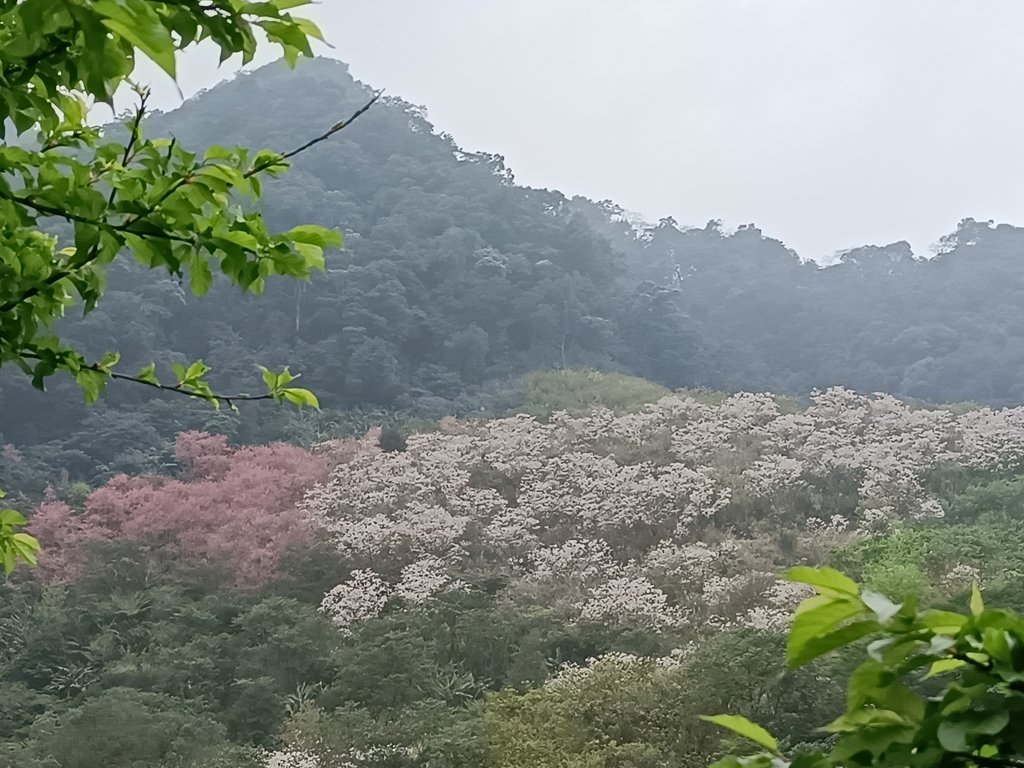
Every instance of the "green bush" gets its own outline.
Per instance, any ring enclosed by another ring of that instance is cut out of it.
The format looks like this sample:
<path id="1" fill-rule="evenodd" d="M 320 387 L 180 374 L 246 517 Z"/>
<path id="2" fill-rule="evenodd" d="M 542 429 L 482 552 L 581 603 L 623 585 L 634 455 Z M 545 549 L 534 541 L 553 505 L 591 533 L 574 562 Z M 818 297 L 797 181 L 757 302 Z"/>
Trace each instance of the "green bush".
<path id="1" fill-rule="evenodd" d="M 513 410 L 545 419 L 555 412 L 565 411 L 575 415 L 584 414 L 597 407 L 604 407 L 618 413 L 639 411 L 645 405 L 654 402 L 671 393 L 668 389 L 647 380 L 618 373 L 604 373 L 592 370 L 565 370 L 534 371 L 519 378 L 513 386 L 519 393 L 519 403 Z"/>

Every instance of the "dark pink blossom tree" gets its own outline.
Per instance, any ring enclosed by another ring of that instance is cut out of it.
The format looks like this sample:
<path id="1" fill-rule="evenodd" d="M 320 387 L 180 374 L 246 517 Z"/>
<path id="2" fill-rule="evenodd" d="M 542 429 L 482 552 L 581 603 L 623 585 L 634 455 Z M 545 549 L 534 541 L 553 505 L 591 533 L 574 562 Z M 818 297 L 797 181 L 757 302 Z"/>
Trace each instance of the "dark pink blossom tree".
<path id="1" fill-rule="evenodd" d="M 327 477 L 327 460 L 287 444 L 231 448 L 224 437 L 188 431 L 178 436 L 175 450 L 183 469 L 181 478 L 116 476 L 89 496 L 82 514 L 59 502 L 43 502 L 32 517 L 30 531 L 48 543 L 39 564 L 46 577 L 58 580 L 73 578 L 83 543 L 99 539 L 153 539 L 216 563 L 232 572 L 239 584 L 261 583 L 272 574 L 279 558 L 288 548 L 309 542 L 313 533 L 308 517 L 297 505 L 306 490 Z"/>

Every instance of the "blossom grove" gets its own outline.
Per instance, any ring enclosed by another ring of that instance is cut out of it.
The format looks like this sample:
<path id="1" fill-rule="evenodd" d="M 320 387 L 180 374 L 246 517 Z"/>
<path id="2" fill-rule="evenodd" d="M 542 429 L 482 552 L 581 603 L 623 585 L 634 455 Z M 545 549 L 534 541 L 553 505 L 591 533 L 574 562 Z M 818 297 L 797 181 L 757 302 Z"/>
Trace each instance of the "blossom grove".
<path id="1" fill-rule="evenodd" d="M 322 606 L 342 629 L 391 605 L 413 606 L 435 594 L 462 587 L 466 571 L 483 560 L 505 572 L 507 594 L 518 603 L 559 604 L 573 620 L 632 623 L 654 629 L 691 622 L 781 628 L 801 592 L 779 584 L 763 559 L 752 569 L 755 553 L 782 531 L 793 531 L 811 560 L 822 543 L 882 534 L 895 523 L 943 516 L 943 507 L 930 486 L 942 471 L 996 472 L 1014 469 L 1024 455 L 1024 409 L 952 411 L 939 408 L 916 408 L 888 395 L 865 396 L 838 388 L 815 393 L 806 409 L 764 394 L 741 393 L 724 399 L 672 394 L 640 412 L 618 416 L 604 409 L 580 418 L 558 413 L 547 423 L 521 416 L 480 423 L 446 421 L 438 431 L 410 436 L 405 452 L 382 452 L 371 433 L 361 440 L 327 443 L 318 452 L 336 464 L 327 481 L 309 489 L 301 506 L 355 567 L 353 577 L 328 593 Z"/>

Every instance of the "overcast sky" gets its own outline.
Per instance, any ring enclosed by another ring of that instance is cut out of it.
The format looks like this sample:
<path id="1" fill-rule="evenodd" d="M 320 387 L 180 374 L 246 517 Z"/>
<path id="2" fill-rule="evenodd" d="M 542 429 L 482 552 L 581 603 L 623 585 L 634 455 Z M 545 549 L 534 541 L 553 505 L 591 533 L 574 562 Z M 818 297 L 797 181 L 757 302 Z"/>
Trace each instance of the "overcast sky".
<path id="1" fill-rule="evenodd" d="M 503 153 L 521 183 L 613 201 L 652 220 L 671 215 L 681 223 L 699 225 L 718 217 L 730 226 L 753 222 L 806 257 L 822 259 L 843 248 L 907 239 L 921 254 L 965 216 L 1024 224 L 1024 1 L 1000 0 L 497 0 L 326 0 L 312 12 L 335 49 L 327 53 L 348 62 L 355 77 L 427 108 L 431 121 L 468 149 Z M 185 95 L 224 77 L 201 54 L 185 62 L 183 84 Z M 178 100 L 161 90 L 163 107 Z"/>

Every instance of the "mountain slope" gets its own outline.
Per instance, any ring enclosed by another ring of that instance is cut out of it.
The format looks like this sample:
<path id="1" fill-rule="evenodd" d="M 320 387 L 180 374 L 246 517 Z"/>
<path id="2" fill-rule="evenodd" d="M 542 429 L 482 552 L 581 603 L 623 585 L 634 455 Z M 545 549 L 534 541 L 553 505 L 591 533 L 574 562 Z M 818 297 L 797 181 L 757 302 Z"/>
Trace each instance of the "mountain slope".
<path id="1" fill-rule="evenodd" d="M 215 369 L 220 387 L 234 390 L 257 378 L 257 365 L 291 365 L 319 395 L 328 415 L 313 419 L 270 408 L 249 408 L 241 419 L 130 387 L 114 386 L 103 404 L 86 410 L 72 384 L 59 382 L 41 396 L 16 371 L 0 371 L 0 442 L 15 445 L 24 461 L 0 461 L 0 486 L 39 489 L 59 471 L 90 482 L 116 471 L 154 471 L 169 461 L 171 440 L 182 429 L 209 429 L 241 442 L 312 438 L 333 431 L 350 408 L 400 410 L 429 417 L 465 413 L 493 404 L 493 383 L 539 368 L 586 367 L 635 373 L 663 385 L 797 393 L 837 385 L 937 401 L 973 400 L 999 404 L 1024 402 L 1024 260 L 1024 230 L 965 220 L 933 261 L 914 260 L 905 244 L 856 249 L 828 269 L 804 261 L 752 225 L 727 234 L 715 221 L 702 228 L 683 228 L 670 219 L 648 227 L 613 205 L 518 186 L 501 156 L 467 152 L 428 122 L 421 108 L 393 98 L 383 100 L 349 128 L 298 157 L 288 175 L 266 185 L 265 213 L 276 229 L 309 222 L 342 228 L 347 249 L 329 255 L 326 272 L 307 285 L 274 282 L 262 298 L 247 297 L 220 284 L 201 302 L 174 280 L 126 263 L 111 270 L 109 291 L 95 313 L 67 321 L 67 336 L 94 354 L 119 347 L 127 366 L 202 358 Z M 214 142 L 286 149 L 300 145 L 364 103 L 372 92 L 334 60 L 313 60 L 292 71 L 277 63 L 219 86 L 146 123 L 149 134 L 168 134 L 195 150 Z"/>

